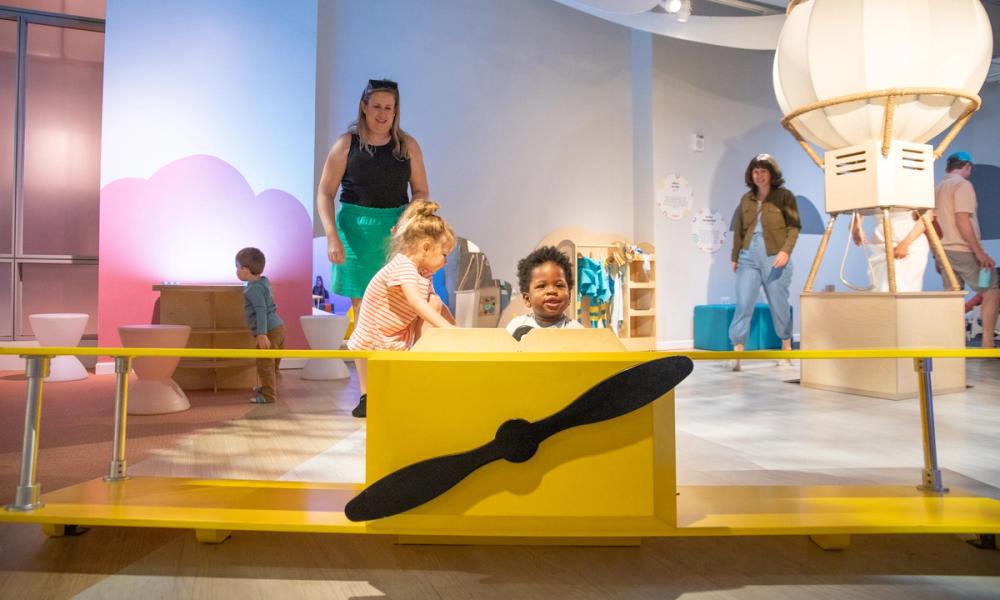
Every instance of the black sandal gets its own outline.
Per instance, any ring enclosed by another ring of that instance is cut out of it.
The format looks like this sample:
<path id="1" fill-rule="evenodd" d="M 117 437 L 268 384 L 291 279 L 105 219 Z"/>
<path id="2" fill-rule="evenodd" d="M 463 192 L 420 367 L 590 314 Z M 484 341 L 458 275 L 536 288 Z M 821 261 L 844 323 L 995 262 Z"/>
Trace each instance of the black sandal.
<path id="1" fill-rule="evenodd" d="M 359 418 L 366 418 L 366 412 L 367 394 L 362 394 L 359 399 L 358 405 L 352 410 L 352 416 Z"/>

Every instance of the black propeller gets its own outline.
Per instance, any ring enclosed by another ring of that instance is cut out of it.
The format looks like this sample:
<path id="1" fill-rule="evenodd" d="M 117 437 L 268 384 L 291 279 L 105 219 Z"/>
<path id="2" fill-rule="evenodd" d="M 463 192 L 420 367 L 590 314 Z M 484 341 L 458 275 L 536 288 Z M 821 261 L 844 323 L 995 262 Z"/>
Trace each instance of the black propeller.
<path id="1" fill-rule="evenodd" d="M 522 338 L 526 334 L 533 330 L 533 327 L 529 325 L 523 325 L 516 328 L 512 334 L 514 339 L 519 342 Z"/>
<path id="2" fill-rule="evenodd" d="M 422 505 L 449 490 L 477 469 L 500 458 L 515 463 L 525 462 L 534 456 L 540 444 L 550 436 L 572 427 L 600 422 L 621 416 L 645 406 L 674 388 L 692 372 L 694 363 L 687 357 L 678 356 L 657 359 L 631 367 L 600 382 L 557 413 L 533 423 L 519 418 L 502 423 L 493 440 L 478 448 L 462 453 L 442 456 L 418 462 L 391 473 L 366 488 L 346 505 L 345 514 L 350 521 L 366 521 L 394 515 Z"/>

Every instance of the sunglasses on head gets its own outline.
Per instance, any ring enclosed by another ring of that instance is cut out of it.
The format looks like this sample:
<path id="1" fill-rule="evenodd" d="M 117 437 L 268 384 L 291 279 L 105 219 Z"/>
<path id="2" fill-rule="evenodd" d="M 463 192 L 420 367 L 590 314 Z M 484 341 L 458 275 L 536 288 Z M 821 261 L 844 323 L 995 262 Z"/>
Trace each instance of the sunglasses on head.
<path id="1" fill-rule="evenodd" d="M 368 86 L 369 90 L 389 89 L 398 91 L 398 86 L 397 82 L 391 80 L 385 79 L 373 79 L 368 81 Z"/>

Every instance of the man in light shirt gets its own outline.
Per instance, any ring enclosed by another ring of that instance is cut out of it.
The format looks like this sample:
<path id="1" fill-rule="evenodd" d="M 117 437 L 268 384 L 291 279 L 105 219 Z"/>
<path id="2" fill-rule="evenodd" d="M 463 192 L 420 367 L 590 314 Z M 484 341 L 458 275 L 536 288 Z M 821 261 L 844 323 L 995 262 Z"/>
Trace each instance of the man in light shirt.
<path id="1" fill-rule="evenodd" d="M 971 175 L 973 164 L 972 158 L 967 152 L 956 152 L 948 157 L 945 177 L 937 187 L 935 195 L 935 214 L 942 231 L 941 241 L 948 259 L 962 287 L 967 283 L 972 290 L 983 294 L 981 309 L 984 335 L 982 345 L 985 349 L 994 347 L 994 333 L 1000 308 L 1000 292 L 995 262 L 982 248 L 980 228 L 977 216 L 977 202 L 974 188 L 968 180 Z M 984 269 L 988 275 L 988 281 L 982 281 L 980 273 Z M 950 285 L 945 281 L 946 288 Z"/>

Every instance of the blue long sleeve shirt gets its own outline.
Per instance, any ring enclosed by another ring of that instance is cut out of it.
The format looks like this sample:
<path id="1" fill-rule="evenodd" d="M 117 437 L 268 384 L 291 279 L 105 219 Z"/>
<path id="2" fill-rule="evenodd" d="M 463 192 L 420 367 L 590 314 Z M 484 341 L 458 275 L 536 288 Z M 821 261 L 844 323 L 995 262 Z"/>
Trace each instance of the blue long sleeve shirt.
<path id="1" fill-rule="evenodd" d="M 248 282 L 244 290 L 244 304 L 247 321 L 254 335 L 262 335 L 284 323 L 277 314 L 276 305 L 273 299 L 270 282 L 267 278 L 262 276 L 259 280 Z"/>

